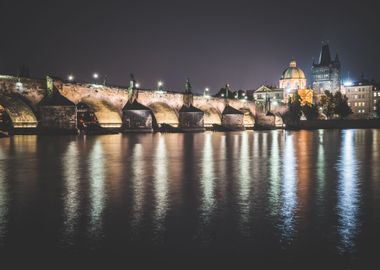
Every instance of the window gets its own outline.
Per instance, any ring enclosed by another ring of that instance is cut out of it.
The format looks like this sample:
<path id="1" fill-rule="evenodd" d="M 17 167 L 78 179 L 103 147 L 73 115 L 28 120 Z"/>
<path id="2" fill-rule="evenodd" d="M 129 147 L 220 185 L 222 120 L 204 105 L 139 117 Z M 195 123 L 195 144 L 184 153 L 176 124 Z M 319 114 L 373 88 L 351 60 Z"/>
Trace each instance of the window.
<path id="1" fill-rule="evenodd" d="M 357 107 L 357 102 L 355 102 L 354 106 Z"/>
<path id="2" fill-rule="evenodd" d="M 355 99 L 358 99 L 358 95 L 355 95 Z"/>

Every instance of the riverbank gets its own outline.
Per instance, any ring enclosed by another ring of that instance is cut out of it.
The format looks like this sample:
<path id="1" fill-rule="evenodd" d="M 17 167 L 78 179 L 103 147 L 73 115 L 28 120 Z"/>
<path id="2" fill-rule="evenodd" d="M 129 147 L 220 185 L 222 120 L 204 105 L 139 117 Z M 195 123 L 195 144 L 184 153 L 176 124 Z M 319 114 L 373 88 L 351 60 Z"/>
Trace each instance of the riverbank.
<path id="1" fill-rule="evenodd" d="M 286 129 L 306 130 L 325 129 L 376 129 L 380 128 L 380 120 L 376 119 L 366 120 L 360 119 L 355 120 L 306 120 L 300 121 L 297 125 L 293 125 L 287 124 Z"/>

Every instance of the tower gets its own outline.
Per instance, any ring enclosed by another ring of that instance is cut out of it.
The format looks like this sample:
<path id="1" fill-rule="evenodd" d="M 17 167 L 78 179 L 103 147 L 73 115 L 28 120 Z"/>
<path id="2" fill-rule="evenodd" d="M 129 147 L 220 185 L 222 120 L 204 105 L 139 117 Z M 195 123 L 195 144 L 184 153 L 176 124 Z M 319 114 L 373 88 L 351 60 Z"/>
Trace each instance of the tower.
<path id="1" fill-rule="evenodd" d="M 325 90 L 327 90 L 333 93 L 340 91 L 341 85 L 341 66 L 339 58 L 337 53 L 334 60 L 332 60 L 330 52 L 329 43 L 323 43 L 318 64 L 313 63 L 312 67 L 313 85 L 313 89 L 316 94 L 323 94 Z"/>

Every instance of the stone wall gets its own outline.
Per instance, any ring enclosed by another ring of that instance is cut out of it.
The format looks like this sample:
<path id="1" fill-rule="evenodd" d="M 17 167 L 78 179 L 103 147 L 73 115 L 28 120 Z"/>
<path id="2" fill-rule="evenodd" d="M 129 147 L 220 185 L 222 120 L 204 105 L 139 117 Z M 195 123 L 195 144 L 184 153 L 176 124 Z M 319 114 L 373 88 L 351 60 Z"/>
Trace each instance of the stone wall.
<path id="1" fill-rule="evenodd" d="M 204 113 L 202 112 L 180 112 L 179 115 L 179 128 L 184 129 L 203 129 L 204 127 Z"/>
<path id="2" fill-rule="evenodd" d="M 244 129 L 244 115 L 242 114 L 224 114 L 222 117 L 222 126 L 227 128 L 237 130 Z"/>
<path id="3" fill-rule="evenodd" d="M 123 132 L 144 131 L 150 132 L 153 131 L 152 122 L 152 118 L 151 111 L 149 110 L 124 110 L 123 113 L 123 129 L 122 127 Z"/>
<path id="4" fill-rule="evenodd" d="M 50 130 L 53 131 L 73 131 L 77 130 L 77 111 L 76 107 L 72 106 L 43 106 L 39 108 L 39 114 L 40 118 L 39 127 L 44 131 Z"/>

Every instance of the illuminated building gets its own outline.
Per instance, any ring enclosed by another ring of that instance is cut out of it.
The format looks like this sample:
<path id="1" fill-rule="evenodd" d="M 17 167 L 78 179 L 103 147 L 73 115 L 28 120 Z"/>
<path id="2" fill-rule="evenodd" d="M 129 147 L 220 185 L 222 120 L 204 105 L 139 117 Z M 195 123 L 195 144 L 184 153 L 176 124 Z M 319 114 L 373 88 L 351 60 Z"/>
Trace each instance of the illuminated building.
<path id="1" fill-rule="evenodd" d="M 283 73 L 279 82 L 279 86 L 283 93 L 283 99 L 286 104 L 289 98 L 297 91 L 301 99 L 303 104 L 309 103 L 313 103 L 313 90 L 307 88 L 307 81 L 304 73 L 302 69 L 298 68 L 295 60 L 292 60 L 289 65 L 289 66 Z"/>
<path id="2" fill-rule="evenodd" d="M 363 80 L 359 82 L 355 82 L 345 83 L 342 87 L 342 94 L 346 95 L 348 99 L 348 104 L 351 108 L 353 113 L 352 118 L 359 118 L 363 119 L 372 118 L 374 115 L 376 101 L 380 100 L 380 93 L 378 89 L 373 82 L 365 81 L 367 80 Z"/>
<path id="3" fill-rule="evenodd" d="M 323 44 L 318 64 L 313 63 L 312 67 L 313 85 L 313 89 L 315 93 L 319 95 L 324 93 L 325 89 L 333 93 L 334 93 L 340 90 L 341 86 L 341 66 L 340 61 L 338 55 L 336 55 L 335 60 L 331 59 L 329 44 Z"/>

